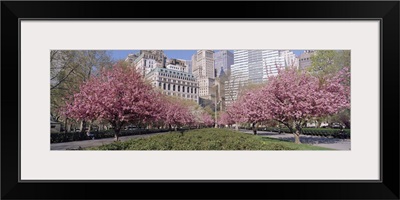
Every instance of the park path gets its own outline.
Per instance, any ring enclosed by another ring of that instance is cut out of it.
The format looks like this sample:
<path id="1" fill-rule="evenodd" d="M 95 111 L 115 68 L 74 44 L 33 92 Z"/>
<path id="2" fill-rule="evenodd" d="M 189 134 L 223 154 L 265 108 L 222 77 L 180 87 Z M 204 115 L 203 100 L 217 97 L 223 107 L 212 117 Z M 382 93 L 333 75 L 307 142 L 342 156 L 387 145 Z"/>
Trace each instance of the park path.
<path id="1" fill-rule="evenodd" d="M 351 140 L 349 139 L 327 138 L 328 137 L 301 135 L 300 138 L 301 143 L 306 144 L 334 149 L 339 150 L 351 150 Z M 285 133 L 280 134 L 273 132 L 261 131 L 257 131 L 257 135 L 264 137 L 266 137 L 295 142 L 294 141 L 294 137 L 293 134 L 289 134 Z M 242 132 L 246 133 L 253 134 L 252 130 L 239 130 Z"/>
<path id="2" fill-rule="evenodd" d="M 52 143 L 50 149 L 53 150 L 69 150 L 78 149 L 79 147 L 84 148 L 99 146 L 106 144 L 110 144 L 110 143 L 114 142 L 114 138 L 104 138 L 102 139 L 88 140 L 78 141 L 59 143 Z M 138 135 L 125 136 L 119 137 L 120 142 L 121 141 L 125 141 L 130 139 L 139 138 L 143 138 L 153 136 L 155 135 L 166 134 L 170 132 L 161 132 L 159 133 L 154 133 Z"/>

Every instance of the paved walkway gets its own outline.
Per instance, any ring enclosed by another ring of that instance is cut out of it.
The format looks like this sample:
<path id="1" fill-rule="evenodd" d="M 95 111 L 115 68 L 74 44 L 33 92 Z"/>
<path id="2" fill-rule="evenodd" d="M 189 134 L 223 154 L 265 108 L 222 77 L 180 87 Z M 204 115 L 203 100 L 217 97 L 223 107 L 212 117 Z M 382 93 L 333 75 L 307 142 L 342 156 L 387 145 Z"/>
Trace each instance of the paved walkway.
<path id="1" fill-rule="evenodd" d="M 114 142 L 114 138 L 104 138 L 102 139 L 88 140 L 59 143 L 52 143 L 50 149 L 53 150 L 69 150 L 78 149 L 79 147 L 84 148 L 99 146 L 106 144 L 110 144 L 110 143 Z M 143 138 L 161 134 L 166 134 L 170 132 L 161 132 L 159 133 L 154 133 L 139 135 L 124 136 L 120 137 L 119 138 L 120 141 L 125 141 L 130 139 L 139 138 Z"/>
<path id="2" fill-rule="evenodd" d="M 301 143 L 307 144 L 324 147 L 339 150 L 351 150 L 351 140 L 349 139 L 344 139 L 330 138 L 318 136 L 316 136 L 300 135 L 300 139 Z M 280 134 L 273 132 L 261 131 L 257 131 L 257 135 L 265 137 L 268 137 L 283 140 L 290 141 L 294 142 L 294 138 L 293 134 L 289 134 L 285 133 Z M 243 130 L 245 129 L 239 131 L 246 133 L 253 134 L 252 130 Z"/>

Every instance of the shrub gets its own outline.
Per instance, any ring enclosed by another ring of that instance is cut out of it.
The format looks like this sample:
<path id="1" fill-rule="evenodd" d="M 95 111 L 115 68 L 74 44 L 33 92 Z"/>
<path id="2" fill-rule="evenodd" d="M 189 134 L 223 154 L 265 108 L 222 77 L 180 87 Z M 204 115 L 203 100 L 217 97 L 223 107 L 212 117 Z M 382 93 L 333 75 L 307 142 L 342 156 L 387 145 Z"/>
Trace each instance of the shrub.
<path id="1" fill-rule="evenodd" d="M 320 150 L 324 148 L 302 144 L 298 145 L 290 142 L 256 136 L 244 133 L 226 129 L 217 129 L 210 128 L 206 129 L 200 129 L 187 131 L 182 134 L 179 132 L 172 132 L 168 134 L 158 135 L 152 136 L 152 137 L 132 139 L 124 142 L 116 142 L 98 147 L 90 148 L 87 150 L 299 150 L 297 149 L 306 150 Z"/>

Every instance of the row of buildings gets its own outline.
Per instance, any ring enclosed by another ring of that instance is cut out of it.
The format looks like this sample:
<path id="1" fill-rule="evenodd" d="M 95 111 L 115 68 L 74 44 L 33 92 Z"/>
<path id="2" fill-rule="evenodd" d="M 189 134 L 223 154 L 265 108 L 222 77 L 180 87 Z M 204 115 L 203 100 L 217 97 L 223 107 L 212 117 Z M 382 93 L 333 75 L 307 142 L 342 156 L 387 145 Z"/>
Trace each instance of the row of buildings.
<path id="1" fill-rule="evenodd" d="M 140 71 L 145 78 L 150 81 L 153 86 L 158 89 L 164 94 L 194 101 L 199 104 L 203 105 L 214 102 L 221 103 L 221 109 L 236 100 L 241 87 L 253 83 L 255 84 L 265 82 L 269 77 L 277 74 L 279 68 L 290 66 L 304 69 L 311 65 L 311 55 L 315 52 L 311 51 L 306 51 L 298 57 L 291 51 L 287 50 L 234 50 L 233 52 L 226 50 L 217 51 L 209 50 L 199 50 L 191 56 L 191 60 L 168 58 L 162 50 L 142 50 L 135 54 L 129 54 L 125 60 L 133 67 Z"/>

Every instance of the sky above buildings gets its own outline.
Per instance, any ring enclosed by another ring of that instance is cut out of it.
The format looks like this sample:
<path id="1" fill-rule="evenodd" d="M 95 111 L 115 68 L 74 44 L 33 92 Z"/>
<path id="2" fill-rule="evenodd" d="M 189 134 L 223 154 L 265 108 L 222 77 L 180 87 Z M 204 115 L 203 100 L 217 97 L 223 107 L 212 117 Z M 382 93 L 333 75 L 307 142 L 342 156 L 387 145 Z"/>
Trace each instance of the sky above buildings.
<path id="1" fill-rule="evenodd" d="M 191 56 L 196 53 L 197 50 L 164 50 L 164 52 L 168 58 L 174 58 L 178 59 L 191 60 Z M 140 50 L 109 50 L 110 54 L 114 60 L 126 59 L 124 58 L 126 58 L 128 54 L 136 53 Z M 304 50 L 292 50 L 297 56 L 301 54 Z"/>

